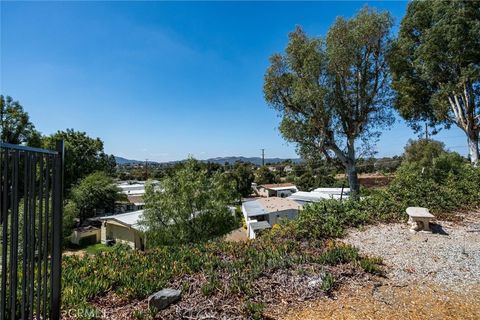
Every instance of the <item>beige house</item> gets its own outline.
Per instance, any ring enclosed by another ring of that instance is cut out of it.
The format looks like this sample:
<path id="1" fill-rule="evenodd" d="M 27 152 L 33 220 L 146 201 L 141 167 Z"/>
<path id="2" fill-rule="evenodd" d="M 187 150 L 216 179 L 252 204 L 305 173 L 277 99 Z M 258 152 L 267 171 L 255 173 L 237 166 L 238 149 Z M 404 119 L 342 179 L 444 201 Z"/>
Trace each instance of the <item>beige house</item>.
<path id="1" fill-rule="evenodd" d="M 145 246 L 145 237 L 142 228 L 139 224 L 139 221 L 143 213 L 143 210 L 114 215 L 99 218 L 102 222 L 101 231 L 101 242 L 106 244 L 110 241 L 117 243 L 121 243 L 129 245 L 133 249 L 143 250 Z"/>
<path id="2" fill-rule="evenodd" d="M 297 187 L 294 185 L 290 183 L 285 183 L 281 184 L 266 184 L 255 186 L 253 186 L 254 190 L 257 194 L 258 196 L 265 197 L 280 197 L 282 198 L 287 197 L 294 193 L 298 191 Z"/>
<path id="3" fill-rule="evenodd" d="M 294 219 L 302 208 L 300 204 L 290 199 L 275 197 L 271 197 L 269 198 L 262 198 L 251 201 L 247 201 L 242 204 L 242 210 L 247 226 L 247 231 L 249 239 L 254 239 L 258 231 L 269 228 L 278 223 L 280 219 Z"/>
<path id="4" fill-rule="evenodd" d="M 79 227 L 74 229 L 71 236 L 70 235 L 70 240 L 73 244 L 80 245 L 87 245 L 99 243 L 101 238 L 101 229 L 93 226 L 87 226 L 85 227 Z"/>

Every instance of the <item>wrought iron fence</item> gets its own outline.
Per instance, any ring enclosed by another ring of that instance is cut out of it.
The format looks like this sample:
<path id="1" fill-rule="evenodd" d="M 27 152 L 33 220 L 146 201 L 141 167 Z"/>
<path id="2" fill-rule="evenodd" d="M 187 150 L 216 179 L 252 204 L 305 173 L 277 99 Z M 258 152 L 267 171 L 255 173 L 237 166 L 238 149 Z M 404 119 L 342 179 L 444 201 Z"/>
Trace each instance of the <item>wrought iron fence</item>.
<path id="1" fill-rule="evenodd" d="M 0 142 L 0 250 L 0 266 L 1 270 L 0 287 L 0 320 L 9 319 L 60 319 L 61 279 L 61 265 L 63 193 L 63 141 L 58 141 L 55 151 L 15 145 Z"/>

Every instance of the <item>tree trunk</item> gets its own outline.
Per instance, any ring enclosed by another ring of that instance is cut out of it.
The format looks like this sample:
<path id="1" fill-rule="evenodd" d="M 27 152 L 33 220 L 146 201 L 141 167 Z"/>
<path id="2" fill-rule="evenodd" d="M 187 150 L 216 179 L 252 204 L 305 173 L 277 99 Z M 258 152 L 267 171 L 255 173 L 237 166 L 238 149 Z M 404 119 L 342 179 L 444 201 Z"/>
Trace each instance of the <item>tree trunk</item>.
<path id="1" fill-rule="evenodd" d="M 478 132 L 470 135 L 469 134 L 468 140 L 470 159 L 472 165 L 477 166 L 479 163 L 479 153 L 480 155 L 479 146 L 479 136 Z"/>
<path id="2" fill-rule="evenodd" d="M 360 186 L 356 167 L 355 162 L 348 161 L 346 168 L 348 179 L 351 195 L 351 197 L 356 198 L 358 197 L 360 189 Z"/>
<path id="3" fill-rule="evenodd" d="M 333 151 L 340 161 L 345 168 L 347 173 L 350 190 L 352 198 L 357 198 L 359 195 L 360 188 L 356 166 L 356 159 L 354 143 L 355 139 L 350 137 L 347 141 L 347 150 L 346 154 L 333 142 L 328 143 L 328 148 Z"/>
<path id="4" fill-rule="evenodd" d="M 359 196 L 360 188 L 357 171 L 356 166 L 356 160 L 354 143 L 354 139 L 350 138 L 347 142 L 347 154 L 346 165 L 345 165 L 347 173 L 348 179 L 351 195 L 351 197 L 356 198 Z"/>
<path id="5" fill-rule="evenodd" d="M 473 93 L 473 88 L 471 84 L 465 82 L 464 87 L 464 92 L 460 94 L 453 93 L 449 98 L 450 107 L 454 114 L 454 120 L 457 126 L 463 130 L 467 135 L 470 159 L 473 166 L 477 166 L 479 162 L 479 140 L 480 114 L 476 115 L 475 99 Z"/>

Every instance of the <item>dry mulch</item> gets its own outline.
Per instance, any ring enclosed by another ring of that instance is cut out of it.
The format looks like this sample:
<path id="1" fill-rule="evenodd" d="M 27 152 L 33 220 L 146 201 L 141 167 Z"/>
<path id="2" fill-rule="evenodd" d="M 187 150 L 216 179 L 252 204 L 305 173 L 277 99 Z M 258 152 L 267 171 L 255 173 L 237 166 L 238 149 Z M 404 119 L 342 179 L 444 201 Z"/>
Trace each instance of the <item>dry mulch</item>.
<path id="1" fill-rule="evenodd" d="M 299 265 L 293 269 L 278 270 L 270 274 L 265 274 L 255 281 L 250 302 L 257 303 L 262 303 L 268 306 L 279 306 L 292 307 L 326 295 L 320 288 L 322 276 L 327 272 L 335 276 L 339 284 L 346 283 L 352 278 L 370 277 L 351 265 L 345 265 L 330 267 L 314 264 Z M 181 301 L 158 313 L 154 319 L 247 319 L 243 306 L 246 300 L 239 295 L 230 294 L 228 289 L 224 288 L 209 296 L 205 296 L 202 292 L 202 286 L 207 283 L 207 279 L 202 275 L 186 276 L 171 283 L 170 287 L 178 289 L 185 288 L 188 283 L 188 288 L 182 292 L 182 297 Z M 108 319 L 135 319 L 140 315 L 151 319 L 146 300 L 128 302 L 119 298 L 112 292 L 105 296 L 96 298 L 91 303 L 99 312 L 101 318 Z M 281 313 L 275 312 L 281 308 L 271 308 L 264 314 L 266 318 L 274 319 L 280 317 Z M 224 273 L 219 280 L 222 286 L 228 286 L 230 276 Z"/>

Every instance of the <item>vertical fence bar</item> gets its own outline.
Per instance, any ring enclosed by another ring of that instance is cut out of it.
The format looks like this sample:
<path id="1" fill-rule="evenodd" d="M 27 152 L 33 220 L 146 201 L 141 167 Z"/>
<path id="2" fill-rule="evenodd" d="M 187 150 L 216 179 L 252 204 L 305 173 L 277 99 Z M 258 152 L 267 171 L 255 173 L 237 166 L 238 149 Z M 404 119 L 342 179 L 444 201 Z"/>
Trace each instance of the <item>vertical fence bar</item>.
<path id="1" fill-rule="evenodd" d="M 11 198 L 12 208 L 12 212 L 11 217 L 12 221 L 11 226 L 11 245 L 10 249 L 11 255 L 10 287 L 10 306 L 11 310 L 10 317 L 12 319 L 16 319 L 17 301 L 17 283 L 18 255 L 18 244 L 19 210 L 18 196 L 19 178 L 19 164 L 20 158 L 19 151 L 15 150 L 13 154 L 12 188 Z"/>
<path id="2" fill-rule="evenodd" d="M 6 299 L 7 271 L 7 257 L 8 245 L 7 241 L 8 211 L 8 170 L 9 166 L 8 161 L 9 156 L 8 149 L 5 149 L 3 153 L 3 166 L 2 177 L 3 181 L 2 210 L 2 251 L 1 272 L 2 270 L 1 279 L 0 312 L 2 320 L 6 319 Z"/>
<path id="3" fill-rule="evenodd" d="M 28 225 L 29 191 L 29 165 L 29 157 L 28 153 L 24 153 L 24 199 L 23 203 L 24 207 L 23 214 L 23 232 L 22 261 L 22 275 L 21 298 L 21 319 L 26 319 L 27 297 L 26 295 L 27 291 L 27 276 L 28 278 L 27 267 L 28 257 L 27 252 L 28 252 L 27 248 L 29 235 L 28 232 Z"/>
<path id="4" fill-rule="evenodd" d="M 54 179 L 55 177 L 53 204 L 53 222 L 52 220 L 53 236 L 52 242 L 53 246 L 52 251 L 52 295 L 51 318 L 53 320 L 60 320 L 61 278 L 61 267 L 62 233 L 63 205 L 63 172 L 64 150 L 64 145 L 63 141 L 57 141 L 56 148 L 58 154 L 55 158 L 55 172 Z"/>
<path id="5" fill-rule="evenodd" d="M 41 319 L 41 308 L 42 278 L 42 263 L 43 259 L 48 258 L 43 256 L 42 252 L 43 230 L 43 205 L 44 177 L 44 173 L 43 169 L 44 163 L 44 157 L 45 156 L 41 155 L 39 163 L 39 203 L 38 226 L 38 240 L 37 253 L 38 257 L 37 268 L 37 289 L 36 287 L 37 295 L 36 318 L 39 320 Z"/>
<path id="6" fill-rule="evenodd" d="M 35 303 L 34 297 L 35 267 L 35 259 L 36 237 L 36 218 L 35 220 L 37 199 L 36 190 L 37 157 L 37 153 L 32 153 L 31 168 L 31 194 L 30 201 L 31 199 L 30 216 L 30 240 L 29 253 L 30 257 L 29 272 L 29 319 L 33 319 L 33 314 Z"/>
<path id="7" fill-rule="evenodd" d="M 45 258 L 43 262 L 44 263 L 43 280 L 43 308 L 42 312 L 44 319 L 47 317 L 48 301 L 49 301 L 48 296 L 48 267 L 49 247 L 49 243 L 50 239 L 49 234 L 49 226 L 50 204 L 50 166 L 52 156 L 48 155 L 46 163 L 45 196 L 45 204 L 44 227 L 44 233 L 45 237 L 43 245 L 43 254 Z"/>

